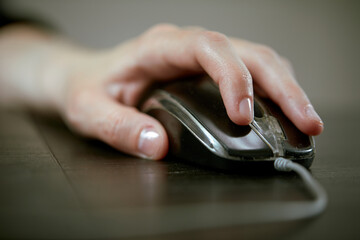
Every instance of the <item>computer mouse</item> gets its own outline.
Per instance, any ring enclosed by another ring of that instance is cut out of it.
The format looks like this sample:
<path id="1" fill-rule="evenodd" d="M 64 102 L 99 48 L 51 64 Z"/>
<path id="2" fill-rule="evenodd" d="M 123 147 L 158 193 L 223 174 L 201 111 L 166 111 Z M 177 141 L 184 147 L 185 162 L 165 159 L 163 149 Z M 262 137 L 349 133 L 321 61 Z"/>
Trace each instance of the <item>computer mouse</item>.
<path id="1" fill-rule="evenodd" d="M 218 169 L 234 171 L 255 167 L 272 167 L 276 158 L 283 157 L 299 163 L 309 168 L 314 158 L 315 152 L 315 145 L 313 137 L 307 136 L 295 127 L 289 119 L 282 113 L 281 109 L 268 99 L 264 99 L 254 95 L 254 119 L 250 125 L 244 126 L 237 125 L 230 120 L 226 112 L 218 87 L 209 76 L 202 76 L 183 79 L 165 84 L 153 90 L 140 105 L 141 110 L 159 120 L 166 130 L 169 138 L 169 153 L 177 159 L 204 166 Z"/>

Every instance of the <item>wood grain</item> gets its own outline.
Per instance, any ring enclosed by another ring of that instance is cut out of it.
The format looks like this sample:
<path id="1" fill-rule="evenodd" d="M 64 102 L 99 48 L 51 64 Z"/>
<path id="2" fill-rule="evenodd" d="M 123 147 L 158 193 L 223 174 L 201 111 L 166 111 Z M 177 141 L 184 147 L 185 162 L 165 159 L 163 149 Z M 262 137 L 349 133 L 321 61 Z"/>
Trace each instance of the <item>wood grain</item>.
<path id="1" fill-rule="evenodd" d="M 205 207 L 213 203 L 240 203 L 253 202 L 307 200 L 311 198 L 299 179 L 293 174 L 254 173 L 238 174 L 219 172 L 182 163 L 177 160 L 169 158 L 164 161 L 151 161 L 134 158 L 118 152 L 101 142 L 82 138 L 70 132 L 60 120 L 22 112 L 0 110 L 0 238 L 26 238 L 30 239 L 51 238 L 71 239 L 78 238 L 88 239 L 90 238 L 181 239 L 189 237 L 197 239 L 230 239 L 243 237 L 249 239 L 275 239 L 282 237 L 289 239 L 320 238 L 318 239 L 359 238 L 360 234 L 357 230 L 360 195 L 360 163 L 357 154 L 359 128 L 351 125 L 360 120 L 360 115 L 346 112 L 340 115 L 332 114 L 325 115 L 326 130 L 322 136 L 317 139 L 317 155 L 311 169 L 312 173 L 324 186 L 329 194 L 330 202 L 325 214 L 313 220 L 282 223 L 258 224 L 245 226 L 221 225 L 205 229 L 195 227 L 184 232 L 180 221 L 171 223 L 162 222 L 170 217 L 170 210 L 175 211 L 191 205 L 202 207 L 206 210 L 202 214 L 211 218 L 213 209 Z M 233 214 L 253 214 L 246 211 Z M 179 213 L 179 218 L 187 218 Z"/>

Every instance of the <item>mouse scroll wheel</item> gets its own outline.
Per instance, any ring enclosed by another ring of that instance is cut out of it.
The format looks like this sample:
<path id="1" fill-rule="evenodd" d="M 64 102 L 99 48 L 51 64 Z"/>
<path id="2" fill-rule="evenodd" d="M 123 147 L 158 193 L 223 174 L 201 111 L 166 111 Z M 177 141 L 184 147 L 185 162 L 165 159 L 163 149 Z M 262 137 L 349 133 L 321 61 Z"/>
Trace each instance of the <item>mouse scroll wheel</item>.
<path id="1" fill-rule="evenodd" d="M 264 116 L 264 111 L 260 104 L 256 101 L 254 101 L 254 117 L 259 118 L 263 118 Z"/>

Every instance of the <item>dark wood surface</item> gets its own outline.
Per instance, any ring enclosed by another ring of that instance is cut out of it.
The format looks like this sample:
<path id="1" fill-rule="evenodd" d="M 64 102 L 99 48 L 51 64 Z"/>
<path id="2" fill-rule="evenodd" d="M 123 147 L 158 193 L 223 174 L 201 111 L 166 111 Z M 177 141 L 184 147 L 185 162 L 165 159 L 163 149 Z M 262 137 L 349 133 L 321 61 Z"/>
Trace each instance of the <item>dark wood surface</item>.
<path id="1" fill-rule="evenodd" d="M 182 212 L 183 207 L 196 206 L 200 219 L 212 217 L 211 203 L 239 204 L 249 202 L 256 202 L 263 204 L 269 201 L 278 201 L 309 200 L 311 197 L 297 176 L 293 174 L 280 174 L 257 172 L 234 174 L 215 171 L 185 164 L 169 158 L 165 161 L 150 161 L 134 158 L 120 153 L 100 142 L 81 138 L 71 132 L 58 120 L 18 111 L 0 110 L 0 238 L 56 239 L 116 239 L 120 238 L 143 239 L 297 239 L 360 239 L 360 184 L 359 131 L 360 113 L 347 112 L 322 114 L 326 125 L 325 133 L 316 139 L 317 154 L 311 170 L 314 176 L 325 188 L 329 197 L 329 204 L 325 212 L 320 216 L 310 220 L 237 225 L 232 223 L 201 227 L 201 222 L 192 228 L 185 225 L 186 216 Z M 245 211 L 232 214 L 250 216 L 251 212 Z"/>

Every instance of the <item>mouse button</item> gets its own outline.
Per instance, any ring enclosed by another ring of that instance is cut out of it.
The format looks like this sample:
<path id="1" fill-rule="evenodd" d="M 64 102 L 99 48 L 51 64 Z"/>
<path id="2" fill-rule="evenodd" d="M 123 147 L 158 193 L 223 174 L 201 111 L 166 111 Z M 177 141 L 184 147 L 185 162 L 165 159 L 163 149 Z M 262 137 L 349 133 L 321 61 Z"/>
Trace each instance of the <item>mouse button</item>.
<path id="1" fill-rule="evenodd" d="M 299 130 L 288 120 L 284 121 L 281 122 L 284 133 L 286 136 L 286 142 L 291 146 L 294 148 L 299 149 L 307 149 L 312 147 L 312 144 L 310 140 L 309 136 L 303 133 Z"/>
<path id="2" fill-rule="evenodd" d="M 202 121 L 204 125 L 212 134 L 225 148 L 229 149 L 233 149 L 234 151 L 253 150 L 268 149 L 268 147 L 257 134 L 255 134 L 253 130 L 248 126 L 243 126 L 237 125 L 230 121 L 223 121 L 222 124 L 228 126 L 224 126 L 220 129 L 215 122 L 207 118 L 203 118 Z"/>
<path id="3" fill-rule="evenodd" d="M 241 156 L 247 158 L 256 158 L 265 159 L 273 157 L 273 152 L 270 147 L 266 144 L 264 142 L 252 129 L 246 136 L 237 138 L 231 137 L 224 137 L 220 140 L 226 144 L 229 155 L 234 156 Z"/>
<path id="4" fill-rule="evenodd" d="M 246 135 L 250 131 L 250 127 L 239 127 L 230 120 L 228 116 L 219 91 L 210 81 L 201 80 L 203 81 L 185 81 L 167 86 L 166 91 L 194 116 L 200 122 L 206 127 L 213 129 L 217 128 L 226 133 L 233 136 Z"/>
<path id="5" fill-rule="evenodd" d="M 300 131 L 285 115 L 279 107 L 269 100 L 267 99 L 262 99 L 261 101 L 263 106 L 265 107 L 267 112 L 272 116 L 276 118 L 280 126 L 285 137 L 285 142 L 286 142 L 291 146 L 294 148 L 301 149 L 306 149 L 312 146 L 309 136 L 308 136 Z"/>
<path id="6" fill-rule="evenodd" d="M 253 156 L 255 151 L 260 155 L 268 157 L 272 157 L 272 151 L 267 144 L 265 144 L 263 140 L 253 132 L 250 126 L 241 126 L 232 122 L 228 116 L 218 88 L 210 81 L 187 81 L 177 85 L 173 84 L 167 87 L 167 92 L 169 93 L 189 111 L 201 124 L 220 144 L 230 155 L 238 156 L 245 152 L 252 153 Z M 261 107 L 259 107 L 260 111 L 263 111 Z"/>

